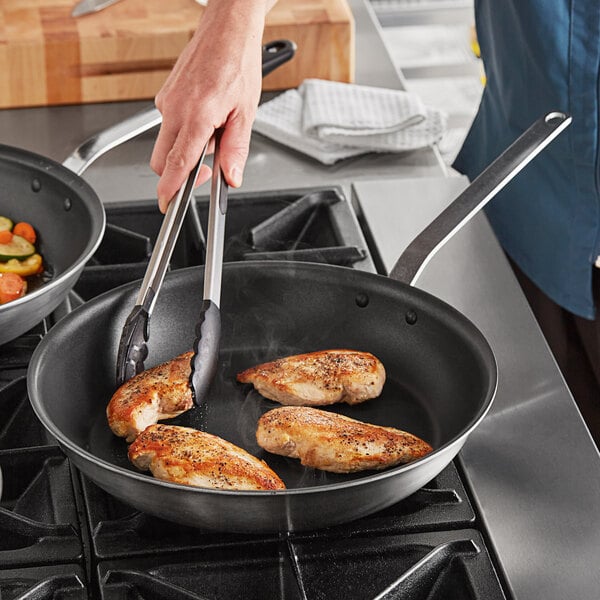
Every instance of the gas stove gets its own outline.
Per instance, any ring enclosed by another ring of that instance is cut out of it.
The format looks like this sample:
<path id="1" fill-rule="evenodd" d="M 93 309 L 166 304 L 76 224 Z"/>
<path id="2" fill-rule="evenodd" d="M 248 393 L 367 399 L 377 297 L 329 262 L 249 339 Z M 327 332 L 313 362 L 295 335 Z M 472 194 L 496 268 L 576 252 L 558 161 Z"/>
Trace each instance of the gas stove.
<path id="1" fill-rule="evenodd" d="M 31 353 L 54 322 L 74 307 L 114 287 L 142 277 L 162 220 L 154 200 L 107 204 L 107 229 L 101 246 L 63 307 L 25 335 L 0 348 L 0 465 L 4 481 L 0 505 L 0 598 L 56 598 L 109 600 L 128 597 L 144 599 L 336 599 L 476 599 L 497 600 L 508 598 L 487 542 L 485 529 L 469 497 L 468 487 L 458 462 L 452 463 L 428 485 L 394 506 L 351 523 L 309 532 L 254 535 L 216 533 L 170 523 L 137 511 L 116 499 L 77 472 L 34 415 L 27 396 L 25 376 Z M 378 269 L 353 209 L 342 190 L 334 187 L 234 195 L 230 199 L 227 220 L 225 261 L 280 259 L 325 262 L 374 272 Z M 175 269 L 203 263 L 208 197 L 196 197 L 192 203 L 169 267 Z"/>

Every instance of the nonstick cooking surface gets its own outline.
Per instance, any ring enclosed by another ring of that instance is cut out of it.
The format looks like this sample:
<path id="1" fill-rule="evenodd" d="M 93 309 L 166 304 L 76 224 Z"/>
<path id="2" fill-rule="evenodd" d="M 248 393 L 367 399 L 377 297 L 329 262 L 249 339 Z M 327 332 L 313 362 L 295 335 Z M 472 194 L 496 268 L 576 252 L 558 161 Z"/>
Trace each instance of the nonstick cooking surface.
<path id="1" fill-rule="evenodd" d="M 282 478 L 288 489 L 325 485 L 363 477 L 374 472 L 368 471 L 349 474 L 339 474 L 303 467 L 298 460 L 275 455 L 265 451 L 255 441 L 256 422 L 263 413 L 282 405 L 262 397 L 251 385 L 236 383 L 235 374 L 250 365 L 255 358 L 261 363 L 276 357 L 267 350 L 254 351 L 252 361 L 245 352 L 232 352 L 221 359 L 221 368 L 212 386 L 205 410 L 194 408 L 174 419 L 163 421 L 165 423 L 202 429 L 219 436 L 241 447 L 266 462 Z M 381 396 L 358 405 L 337 404 L 319 408 L 344 415 L 364 422 L 393 427 L 418 435 L 436 447 L 440 441 L 440 433 L 429 411 L 427 400 L 410 391 L 400 381 L 394 381 L 393 374 L 387 378 Z M 128 460 L 125 440 L 114 435 L 109 427 L 104 412 L 99 410 L 90 433 L 88 450 L 96 457 L 124 468 L 139 472 Z M 287 348 L 284 355 L 301 353 L 301 349 Z"/>

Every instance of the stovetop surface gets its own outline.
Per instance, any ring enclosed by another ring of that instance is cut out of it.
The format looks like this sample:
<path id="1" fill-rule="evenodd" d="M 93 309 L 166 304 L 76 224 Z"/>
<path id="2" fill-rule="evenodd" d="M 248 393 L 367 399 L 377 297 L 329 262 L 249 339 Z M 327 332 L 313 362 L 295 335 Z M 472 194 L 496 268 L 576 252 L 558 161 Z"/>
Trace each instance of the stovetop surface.
<path id="1" fill-rule="evenodd" d="M 485 540 L 485 531 L 477 517 L 456 464 L 452 463 L 426 487 L 394 506 L 354 522 L 313 532 L 249 535 L 205 531 L 170 523 L 133 509 L 102 490 L 75 469 L 37 419 L 28 401 L 25 375 L 31 354 L 60 311 L 26 335 L 0 348 L 0 464 L 3 476 L 3 491 L 0 503 L 0 598 L 39 598 L 242 599 L 427 598 L 496 600 L 506 597 Z M 347 200 L 337 188 L 239 196 L 229 210 L 225 260 L 251 260 L 253 256 L 330 262 L 375 271 L 368 249 Z M 102 246 L 85 270 L 69 301 L 75 306 L 113 287 L 142 277 L 162 219 L 153 200 L 107 207 L 108 227 Z M 207 199 L 197 199 L 188 215 L 170 266 L 174 269 L 204 262 L 203 233 L 207 217 Z"/>

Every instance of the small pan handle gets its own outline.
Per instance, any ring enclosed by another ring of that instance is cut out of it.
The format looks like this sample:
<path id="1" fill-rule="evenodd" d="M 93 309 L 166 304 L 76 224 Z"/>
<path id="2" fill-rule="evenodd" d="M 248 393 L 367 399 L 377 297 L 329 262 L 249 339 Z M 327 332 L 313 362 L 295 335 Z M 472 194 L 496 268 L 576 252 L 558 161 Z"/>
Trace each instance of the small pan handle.
<path id="1" fill-rule="evenodd" d="M 431 259 L 443 245 L 492 199 L 500 190 L 571 123 L 573 117 L 561 112 L 551 112 L 537 120 L 510 146 L 497 158 L 444 210 L 412 241 L 399 258 L 389 274 L 391 278 L 414 286 L 416 281 Z"/>
<path id="2" fill-rule="evenodd" d="M 141 111 L 106 129 L 92 136 L 79 145 L 63 162 L 63 166 L 80 175 L 97 159 L 110 150 L 161 124 L 162 116 L 157 108 L 153 107 Z M 262 73 L 263 77 L 270 73 L 279 66 L 290 60 L 296 52 L 296 46 L 293 42 L 286 40 L 276 40 L 264 44 L 262 48 Z"/>
<path id="3" fill-rule="evenodd" d="M 279 66 L 290 60 L 295 54 L 297 48 L 294 42 L 287 40 L 274 40 L 263 45 L 262 54 L 262 76 L 264 77 L 272 72 Z"/>

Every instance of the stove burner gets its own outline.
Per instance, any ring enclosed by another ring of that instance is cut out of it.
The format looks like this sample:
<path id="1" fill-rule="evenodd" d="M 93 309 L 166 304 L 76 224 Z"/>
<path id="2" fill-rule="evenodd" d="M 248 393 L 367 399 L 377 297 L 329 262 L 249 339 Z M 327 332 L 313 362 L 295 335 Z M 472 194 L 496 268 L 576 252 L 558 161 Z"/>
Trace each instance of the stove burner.
<path id="1" fill-rule="evenodd" d="M 0 389 L 5 385 L 18 378 L 25 375 L 31 357 L 35 349 L 48 329 L 48 322 L 45 320 L 26 334 L 4 345 L 0 345 Z"/>
<path id="2" fill-rule="evenodd" d="M 362 260 L 366 257 L 366 252 L 363 250 L 354 246 L 336 246 L 338 247 L 313 249 L 272 251 L 264 252 L 254 252 L 250 254 L 244 254 L 244 260 L 287 260 L 296 261 L 315 262 L 335 265 L 350 266 Z"/>
<path id="3" fill-rule="evenodd" d="M 340 194 L 335 190 L 319 190 L 302 196 L 290 204 L 251 229 L 249 237 L 253 248 L 260 250 L 269 250 L 278 249 L 289 245 L 291 250 L 295 250 L 305 239 L 310 230 L 322 216 L 324 208 L 342 200 Z"/>
<path id="4" fill-rule="evenodd" d="M 38 420 L 28 400 L 25 374 L 33 351 L 52 324 L 74 307 L 115 286 L 142 278 L 163 218 L 153 200 L 107 206 L 108 225 L 103 242 L 63 307 L 26 335 L 0 348 L 0 471 L 4 480 L 0 505 L 0 598 L 114 600 L 129 597 L 142 600 L 199 598 L 315 600 L 320 598 L 403 599 L 503 600 L 504 595 L 472 507 L 455 465 L 451 464 L 427 486 L 401 502 L 357 521 L 313 532 L 255 535 L 224 534 L 168 523 L 127 506 L 79 474 Z M 355 215 L 342 193 L 337 188 L 237 195 L 230 197 L 227 223 L 225 260 L 285 259 L 319 261 L 376 271 Z M 204 263 L 204 231 L 208 217 L 208 198 L 194 199 L 171 260 L 172 270 Z"/>
<path id="5" fill-rule="evenodd" d="M 339 189 L 333 188 L 317 190 L 277 192 L 233 195 L 229 198 L 224 261 L 259 260 L 284 260 L 307 261 L 349 266 L 359 263 L 366 269 L 374 271 L 365 243 L 351 209 Z M 162 222 L 162 215 L 157 211 L 156 200 L 115 204 L 106 207 L 108 224 L 102 243 L 80 278 L 75 290 L 84 300 L 88 300 L 114 287 L 143 277 L 156 238 Z M 181 231 L 170 265 L 173 269 L 205 264 L 205 232 L 208 219 L 208 197 L 194 199 Z"/>

